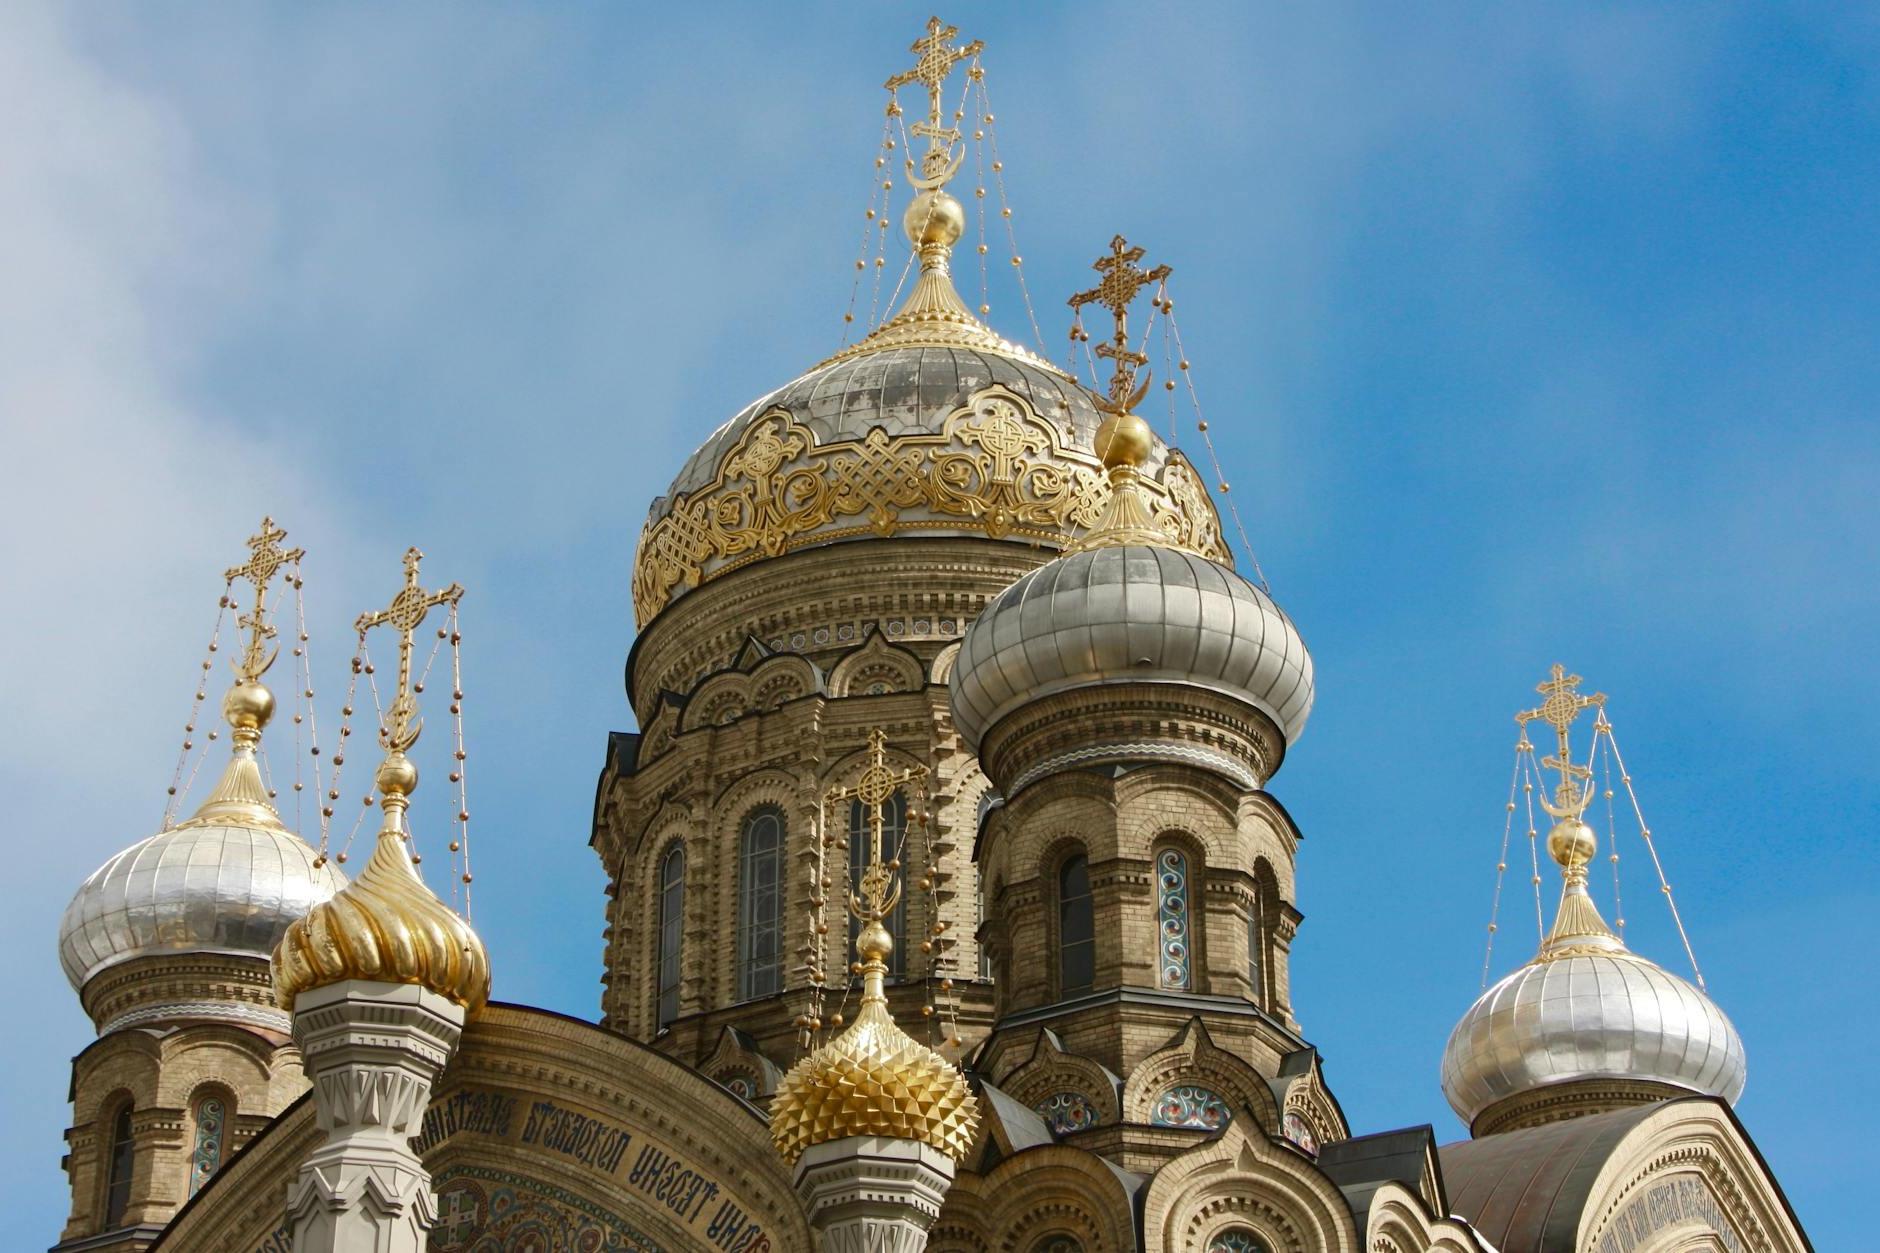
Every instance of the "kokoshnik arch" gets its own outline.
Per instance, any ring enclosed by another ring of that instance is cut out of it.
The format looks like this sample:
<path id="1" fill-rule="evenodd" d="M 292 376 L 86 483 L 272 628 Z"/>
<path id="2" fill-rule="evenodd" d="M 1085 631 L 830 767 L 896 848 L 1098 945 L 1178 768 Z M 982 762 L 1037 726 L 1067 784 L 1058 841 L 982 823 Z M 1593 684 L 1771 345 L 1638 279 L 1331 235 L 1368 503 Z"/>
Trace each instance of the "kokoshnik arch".
<path id="1" fill-rule="evenodd" d="M 1072 306 L 1092 385 L 998 333 L 960 296 L 956 258 L 985 264 L 1010 221 L 980 45 L 935 19 L 892 79 L 850 324 L 870 281 L 878 303 L 893 218 L 907 235 L 912 288 L 893 314 L 715 429 L 650 509 L 631 574 L 639 630 L 625 679 L 640 731 L 610 737 L 589 838 L 609 878 L 598 1023 L 491 1000 L 491 962 L 467 917 L 427 887 L 408 816 L 418 797 L 424 631 L 450 644 L 452 737 L 429 745 L 458 789 L 450 894 L 467 909 L 469 882 L 457 614 L 462 588 L 426 589 L 415 548 L 390 607 L 364 616 L 339 743 L 312 772 L 319 831 L 291 831 L 257 756 L 276 703 L 263 678 L 277 658 L 275 577 L 299 599 L 301 552 L 268 520 L 228 579 L 241 648 L 223 710 L 233 752 L 201 807 L 110 860 L 81 886 L 62 922 L 59 954 L 98 1032 L 74 1061 L 64 1253 L 581 1250 L 1204 1250 L 1208 1253 L 1658 1253 L 1810 1247 L 1731 1106 L 1746 1082 L 1744 1043 L 1707 994 L 1629 949 L 1593 903 L 1592 762 L 1612 731 L 1600 698 L 1558 667 L 1523 720 L 1524 770 L 1556 772 L 1544 845 L 1563 873 L 1561 901 L 1538 953 L 1469 1007 L 1440 1058 L 1443 1089 L 1473 1138 L 1439 1147 L 1429 1127 L 1354 1134 L 1293 1005 L 1290 958 L 1303 919 L 1294 875 L 1304 836 L 1271 788 L 1313 707 L 1313 660 L 1263 579 L 1237 570 L 1208 481 L 1137 414 L 1153 385 L 1139 300 L 1179 348 L 1166 267 L 1117 236 Z M 355 704 L 380 691 L 375 842 L 350 881 L 331 835 Z M 390 627 L 397 677 L 377 679 L 366 633 Z M 1524 728 L 1539 721 L 1556 732 L 1556 752 L 1538 762 Z M 312 696 L 304 626 L 295 632 L 295 689 Z M 1593 748 L 1576 755 L 1575 720 L 1596 708 Z M 1201 460 L 1229 501 L 1203 420 Z M 1085 313 L 1112 326 L 1093 350 Z M 972 154 L 973 196 L 954 196 Z"/>

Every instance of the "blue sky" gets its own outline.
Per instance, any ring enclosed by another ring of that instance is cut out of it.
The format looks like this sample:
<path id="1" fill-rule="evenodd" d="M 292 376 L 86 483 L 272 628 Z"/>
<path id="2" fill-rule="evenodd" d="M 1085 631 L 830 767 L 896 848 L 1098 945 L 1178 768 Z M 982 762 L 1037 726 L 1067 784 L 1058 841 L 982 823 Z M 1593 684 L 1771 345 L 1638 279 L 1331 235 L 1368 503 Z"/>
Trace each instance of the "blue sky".
<path id="1" fill-rule="evenodd" d="M 1295 1000 L 1347 1113 L 1361 1131 L 1429 1121 L 1458 1136 L 1436 1084 L 1443 1038 L 1476 992 L 1516 711 L 1556 659 L 1605 692 L 1714 995 L 1745 1036 L 1751 1080 L 1739 1110 L 1821 1248 L 1854 1247 L 1855 1127 L 1878 1118 L 1868 960 L 1876 938 L 1873 638 L 1880 318 L 1880 19 L 1856 6 L 1471 7 L 962 5 L 944 15 L 982 39 L 1025 266 L 1053 354 L 1089 262 L 1119 230 L 1168 262 L 1195 376 L 1262 564 L 1316 656 L 1319 699 L 1309 730 L 1272 786 L 1303 826 Z M 13 800 L 4 1039 L 5 1197 L 16 1229 L 50 1244 L 62 1219 L 66 1062 L 91 1035 L 52 951 L 62 903 L 98 861 L 154 829 L 220 575 L 264 511 L 306 545 L 323 722 L 334 718 L 352 616 L 389 598 L 407 544 L 426 549 L 428 575 L 462 580 L 481 928 L 495 955 L 499 997 L 596 1015 L 603 881 L 585 839 L 606 731 L 632 726 L 619 679 L 632 632 L 628 571 L 645 506 L 712 426 L 835 346 L 887 77 L 928 14 L 907 4 L 796 6 L 39 7 L 0 12 L 0 522 L 4 522 L 0 780 Z M 1635 946 L 1681 971 L 1675 936 L 1631 878 Z M 994 321 L 1016 338 L 1026 327 L 1013 293 L 994 288 Z M 1499 968 L 1526 945 L 1510 925 Z"/>

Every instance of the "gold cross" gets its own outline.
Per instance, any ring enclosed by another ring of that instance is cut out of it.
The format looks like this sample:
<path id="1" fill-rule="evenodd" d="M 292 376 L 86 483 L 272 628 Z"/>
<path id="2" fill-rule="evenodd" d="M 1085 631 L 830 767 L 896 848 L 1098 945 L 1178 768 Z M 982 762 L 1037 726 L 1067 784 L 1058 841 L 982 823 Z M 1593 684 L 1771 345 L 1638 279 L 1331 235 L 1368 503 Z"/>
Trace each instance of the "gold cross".
<path id="1" fill-rule="evenodd" d="M 1560 778 L 1554 804 L 1542 799 L 1542 806 L 1556 818 L 1578 816 L 1592 799 L 1591 768 L 1573 762 L 1570 741 L 1570 730 L 1580 713 L 1589 708 L 1602 708 L 1607 698 L 1603 693 L 1584 695 L 1577 690 L 1583 678 L 1575 674 L 1567 674 L 1562 664 L 1554 664 L 1551 678 L 1535 688 L 1545 698 L 1539 706 L 1516 715 L 1525 739 L 1527 724 L 1538 719 L 1555 728 L 1558 742 L 1558 754 L 1544 758 L 1542 764 L 1559 772 Z M 1583 780 L 1587 782 L 1583 794 L 1578 782 Z"/>
<path id="2" fill-rule="evenodd" d="M 417 741 L 423 724 L 416 720 L 417 704 L 411 681 L 414 633 L 423 622 L 430 608 L 442 604 L 456 605 L 465 591 L 457 582 L 440 591 L 426 593 L 420 584 L 418 574 L 423 554 L 413 546 L 404 555 L 405 582 L 385 611 L 361 614 L 355 625 L 362 637 L 371 627 L 390 625 L 399 633 L 399 665 L 397 691 L 380 734 L 381 743 L 390 750 L 404 753 Z"/>
<path id="3" fill-rule="evenodd" d="M 1080 312 L 1086 304 L 1096 303 L 1109 310 L 1114 320 L 1114 333 L 1111 342 L 1097 346 L 1096 355 L 1116 362 L 1109 390 L 1110 407 L 1117 412 L 1127 412 L 1139 403 L 1148 386 L 1147 380 L 1132 394 L 1137 370 L 1147 362 L 1147 355 L 1129 349 L 1128 309 L 1144 286 L 1166 280 L 1173 272 L 1166 263 L 1145 271 L 1136 264 L 1145 256 L 1145 248 L 1129 246 L 1124 236 L 1117 234 L 1111 242 L 1111 254 L 1092 263 L 1102 276 L 1098 286 L 1069 298 L 1070 307 Z"/>
<path id="4" fill-rule="evenodd" d="M 225 578 L 231 583 L 238 578 L 248 579 L 254 589 L 254 605 L 250 612 L 238 617 L 238 627 L 248 632 L 249 637 L 241 658 L 233 664 L 240 682 L 255 682 L 270 667 L 278 654 L 278 647 L 271 650 L 267 646 L 277 633 L 266 619 L 266 594 L 269 583 L 282 566 L 302 559 L 305 551 L 299 548 L 282 551 L 279 543 L 288 533 L 275 525 L 271 517 L 264 517 L 258 533 L 246 541 L 252 553 L 246 562 L 225 572 Z"/>
<path id="5" fill-rule="evenodd" d="M 917 81 L 926 87 L 930 102 L 929 118 L 912 126 L 913 134 L 930 139 L 929 151 L 923 157 L 924 186 L 937 187 L 950 178 L 956 163 L 950 168 L 947 154 L 962 133 L 956 128 L 943 125 L 942 90 L 952 68 L 961 61 L 978 55 L 983 49 L 983 42 L 977 40 L 960 47 L 949 46 L 958 33 L 957 26 L 946 25 L 935 15 L 928 22 L 926 35 L 909 46 L 917 58 L 914 67 L 888 79 L 884 85 L 889 91 Z"/>
<path id="6" fill-rule="evenodd" d="M 890 869 L 883 844 L 885 807 L 899 788 L 926 778 L 929 771 L 923 766 L 912 766 L 898 772 L 890 771 L 886 760 L 884 732 L 878 728 L 870 733 L 871 759 L 855 785 L 833 789 L 826 795 L 830 804 L 858 798 L 868 810 L 870 827 L 869 854 L 858 891 L 849 892 L 849 908 L 864 921 L 885 919 L 898 902 L 900 885 L 894 871 Z"/>

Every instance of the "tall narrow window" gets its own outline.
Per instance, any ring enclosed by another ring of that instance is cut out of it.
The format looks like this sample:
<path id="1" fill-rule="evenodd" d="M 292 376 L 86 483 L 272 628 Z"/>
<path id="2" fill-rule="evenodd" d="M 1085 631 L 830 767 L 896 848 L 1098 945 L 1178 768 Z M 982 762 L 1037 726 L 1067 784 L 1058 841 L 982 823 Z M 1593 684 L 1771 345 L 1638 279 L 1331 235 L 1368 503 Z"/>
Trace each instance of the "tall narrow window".
<path id="1" fill-rule="evenodd" d="M 1191 926 L 1188 858 L 1177 848 L 1163 848 L 1157 856 L 1160 963 L 1159 986 L 1165 989 L 1185 991 L 1191 989 Z"/>
<path id="2" fill-rule="evenodd" d="M 1265 894 L 1262 883 L 1256 877 L 1254 889 L 1249 905 L 1249 913 L 1247 933 L 1249 996 L 1256 1005 L 1264 1006 L 1265 999 L 1264 958 L 1264 920 Z"/>
<path id="3" fill-rule="evenodd" d="M 740 1000 L 772 995 L 782 991 L 781 886 L 785 820 L 780 808 L 767 804 L 746 816 L 741 833 L 738 936 L 738 991 Z"/>
<path id="4" fill-rule="evenodd" d="M 1062 997 L 1090 990 L 1094 981 L 1094 917 L 1087 858 L 1079 854 L 1067 859 L 1060 869 L 1058 877 L 1059 965 L 1059 992 Z"/>
<path id="5" fill-rule="evenodd" d="M 849 830 L 851 884 L 858 883 L 871 855 L 872 825 L 868 807 L 857 799 L 851 802 Z M 897 791 L 882 808 L 882 858 L 886 860 L 904 856 L 903 843 L 907 827 L 907 801 L 904 793 Z M 904 975 L 906 967 L 905 936 L 906 890 L 884 922 L 893 940 L 893 949 L 889 959 L 889 975 L 896 977 Z M 849 934 L 851 951 L 860 929 L 860 921 L 851 912 Z"/>
<path id="6" fill-rule="evenodd" d="M 215 1096 L 204 1096 L 197 1101 L 194 1110 L 195 1135 L 190 1164 L 189 1193 L 193 1196 L 213 1175 L 220 1166 L 224 1150 L 227 1110 L 223 1100 Z"/>
<path id="7" fill-rule="evenodd" d="M 682 965 L 685 858 L 683 845 L 674 845 L 662 860 L 659 909 L 658 1026 L 663 1028 L 678 1018 Z"/>
<path id="8" fill-rule="evenodd" d="M 115 1115 L 109 1144 L 108 1167 L 103 1229 L 108 1232 L 124 1226 L 130 1198 L 135 1159 L 131 1105 L 127 1102 Z"/>

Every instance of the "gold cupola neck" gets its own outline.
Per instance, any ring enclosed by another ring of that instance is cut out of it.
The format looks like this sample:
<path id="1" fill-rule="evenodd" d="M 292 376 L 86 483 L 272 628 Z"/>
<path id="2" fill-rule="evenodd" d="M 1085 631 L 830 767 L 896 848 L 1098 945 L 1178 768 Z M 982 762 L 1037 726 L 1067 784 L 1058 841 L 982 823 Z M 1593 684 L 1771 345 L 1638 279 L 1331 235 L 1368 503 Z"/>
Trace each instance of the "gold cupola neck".
<path id="1" fill-rule="evenodd" d="M 770 1121 L 773 1143 L 786 1162 L 793 1164 L 812 1146 L 853 1136 L 872 1136 L 921 1142 L 959 1163 L 970 1150 L 979 1122 L 977 1101 L 961 1071 L 937 1052 L 911 1038 L 893 1021 L 884 987 L 894 943 L 885 923 L 901 893 L 900 863 L 884 842 L 883 812 L 898 788 L 926 773 L 919 768 L 896 775 L 887 768 L 883 732 L 871 733 L 871 761 L 856 786 L 831 793 L 831 799 L 859 799 L 870 816 L 867 863 L 857 886 L 849 892 L 849 907 L 861 923 L 855 944 L 863 990 L 857 1018 L 835 1038 L 801 1059 L 783 1078 L 772 1101 Z"/>
<path id="2" fill-rule="evenodd" d="M 411 797 L 419 781 L 417 768 L 407 755 L 422 732 L 412 665 L 414 633 L 433 606 L 457 604 L 464 592 L 456 583 L 439 592 L 425 592 L 419 580 L 420 551 L 412 547 L 404 557 L 405 582 L 385 611 L 362 615 L 356 624 L 362 638 L 367 630 L 384 624 L 393 627 L 399 642 L 397 687 L 378 737 L 386 752 L 375 777 L 383 819 L 372 856 L 353 882 L 291 926 L 272 956 L 276 995 L 283 1008 L 291 1009 L 299 993 L 349 980 L 419 985 L 476 1014 L 488 1000 L 491 980 L 487 949 L 467 922 L 435 896 L 416 870 L 407 818 Z"/>
<path id="3" fill-rule="evenodd" d="M 273 693 L 256 678 L 243 678 L 230 688 L 223 701 L 222 713 L 231 729 L 232 755 L 218 782 L 195 813 L 182 825 L 235 824 L 285 832 L 258 767 L 258 752 L 263 730 L 272 716 L 275 705 Z"/>

